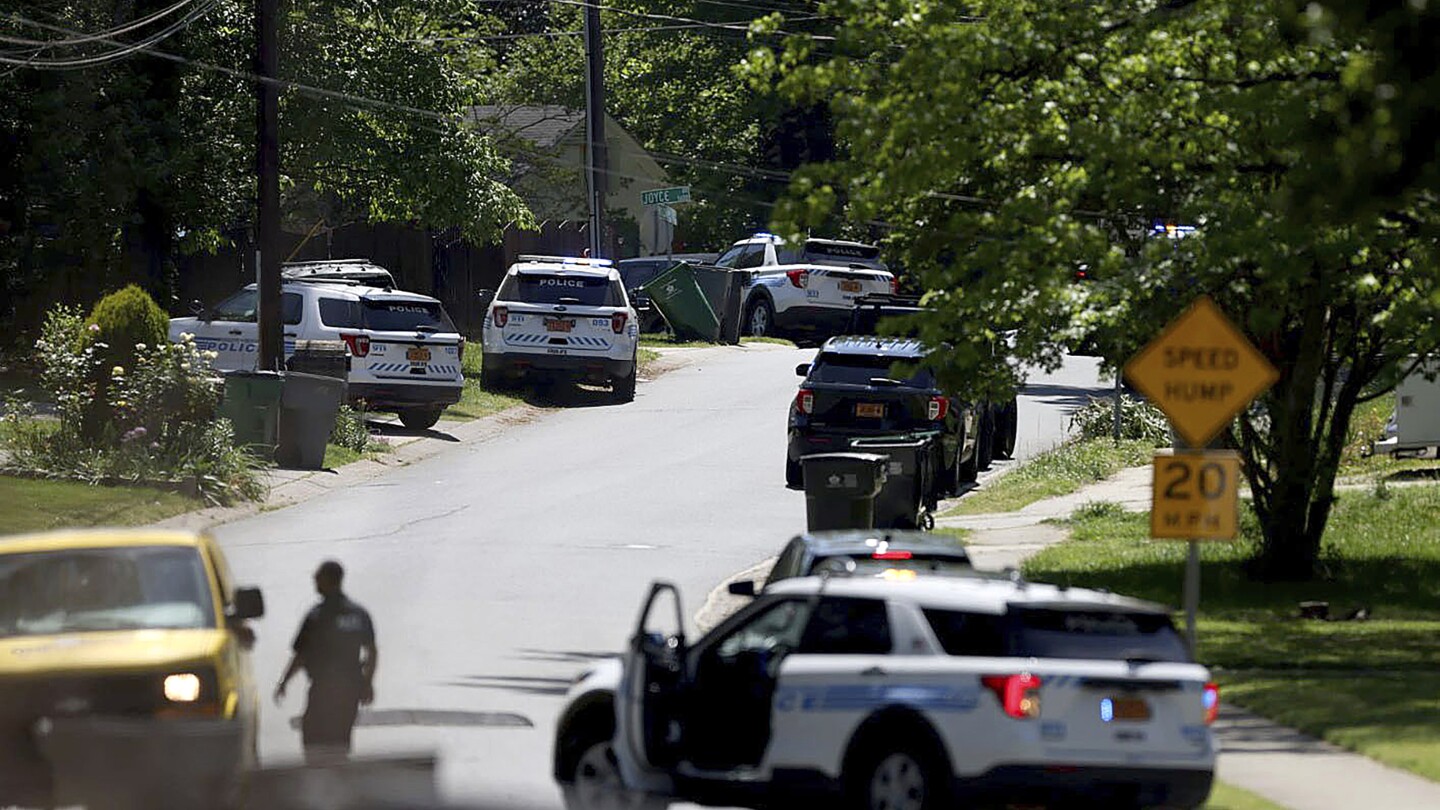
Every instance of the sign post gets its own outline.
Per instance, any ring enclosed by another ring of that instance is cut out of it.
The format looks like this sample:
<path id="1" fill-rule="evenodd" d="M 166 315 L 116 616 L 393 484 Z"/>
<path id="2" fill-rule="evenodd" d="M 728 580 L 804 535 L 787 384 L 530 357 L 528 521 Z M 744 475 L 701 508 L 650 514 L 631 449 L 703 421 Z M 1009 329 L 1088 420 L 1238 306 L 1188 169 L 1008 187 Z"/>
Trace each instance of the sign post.
<path id="1" fill-rule="evenodd" d="M 1201 296 L 1125 366 L 1124 375 L 1168 416 L 1178 437 L 1175 450 L 1157 453 L 1154 463 L 1151 520 L 1151 536 L 1157 539 L 1181 539 L 1189 542 L 1184 588 L 1187 634 L 1192 654 L 1195 650 L 1200 581 L 1199 540 L 1233 541 L 1238 532 L 1239 455 L 1232 451 L 1204 449 L 1253 399 L 1273 384 L 1279 373 L 1207 296 Z"/>

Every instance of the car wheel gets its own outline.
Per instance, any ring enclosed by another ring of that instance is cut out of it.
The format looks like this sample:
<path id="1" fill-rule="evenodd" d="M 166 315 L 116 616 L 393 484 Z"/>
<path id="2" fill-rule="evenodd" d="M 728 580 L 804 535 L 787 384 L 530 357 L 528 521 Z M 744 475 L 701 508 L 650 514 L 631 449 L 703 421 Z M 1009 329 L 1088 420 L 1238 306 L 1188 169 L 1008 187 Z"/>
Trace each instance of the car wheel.
<path id="1" fill-rule="evenodd" d="M 480 378 L 480 385 L 482 389 L 493 392 L 498 391 L 502 388 L 503 382 L 500 374 L 491 367 L 486 366 L 482 364 Z"/>
<path id="2" fill-rule="evenodd" d="M 634 363 L 630 374 L 622 378 L 617 378 L 612 382 L 614 399 L 620 403 L 629 403 L 635 399 L 638 370 L 638 363 Z"/>
<path id="3" fill-rule="evenodd" d="M 786 486 L 791 489 L 803 489 L 803 471 L 801 463 L 787 458 L 785 472 Z"/>
<path id="4" fill-rule="evenodd" d="M 1013 459 L 1015 450 L 1018 431 L 1018 410 L 1017 401 L 1012 398 L 1002 409 L 995 441 L 995 454 L 997 458 L 1008 460 Z"/>
<path id="5" fill-rule="evenodd" d="M 760 337 L 773 336 L 775 332 L 773 306 L 768 299 L 763 296 L 757 296 L 750 304 L 747 310 L 745 318 L 746 333 L 753 337 Z"/>
<path id="6" fill-rule="evenodd" d="M 859 810 L 933 810 L 945 805 L 949 790 L 942 775 L 943 769 L 937 756 L 922 744 L 897 741 L 874 749 L 857 760 L 857 772 L 847 780 L 850 806 Z"/>
<path id="7" fill-rule="evenodd" d="M 572 780 L 562 786 L 563 798 L 567 810 L 662 810 L 670 804 L 662 798 L 630 789 L 624 785 L 611 741 L 604 739 L 589 742 L 579 755 Z"/>
<path id="8" fill-rule="evenodd" d="M 976 470 L 986 470 L 990 468 L 994 458 L 994 450 L 996 431 L 996 421 L 993 409 L 988 404 L 983 408 L 976 449 Z"/>
<path id="9" fill-rule="evenodd" d="M 443 408 L 410 408 L 397 411 L 401 422 L 405 427 L 414 430 L 428 430 L 437 423 L 443 411 Z"/>
<path id="10" fill-rule="evenodd" d="M 961 433 L 955 467 L 955 487 L 954 494 L 958 495 L 964 489 L 965 485 L 973 483 L 978 479 L 978 468 L 977 463 L 978 445 L 971 454 L 968 460 L 964 459 L 965 436 Z"/>

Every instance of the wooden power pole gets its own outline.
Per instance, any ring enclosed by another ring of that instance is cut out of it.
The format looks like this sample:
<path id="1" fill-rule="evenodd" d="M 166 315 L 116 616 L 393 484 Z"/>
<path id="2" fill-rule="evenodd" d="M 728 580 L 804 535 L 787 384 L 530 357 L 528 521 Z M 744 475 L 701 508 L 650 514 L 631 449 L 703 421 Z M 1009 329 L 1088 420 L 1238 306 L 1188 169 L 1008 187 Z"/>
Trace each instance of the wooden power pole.
<path id="1" fill-rule="evenodd" d="M 607 198 L 607 165 L 608 159 L 605 135 L 605 107 L 603 37 L 598 6 L 593 2 L 587 2 L 585 8 L 585 37 L 587 57 L 587 104 L 586 109 L 588 142 L 587 189 L 589 193 L 590 221 L 590 248 L 592 257 L 601 258 L 605 252 L 605 202 Z"/>
<path id="2" fill-rule="evenodd" d="M 257 200 L 258 283 L 259 303 L 258 319 L 259 355 L 257 367 L 262 370 L 283 370 L 284 351 L 281 318 L 281 289 L 278 100 L 279 39 L 278 34 L 279 0 L 256 0 L 256 38 L 255 71 L 257 75 L 257 150 L 256 154 Z"/>

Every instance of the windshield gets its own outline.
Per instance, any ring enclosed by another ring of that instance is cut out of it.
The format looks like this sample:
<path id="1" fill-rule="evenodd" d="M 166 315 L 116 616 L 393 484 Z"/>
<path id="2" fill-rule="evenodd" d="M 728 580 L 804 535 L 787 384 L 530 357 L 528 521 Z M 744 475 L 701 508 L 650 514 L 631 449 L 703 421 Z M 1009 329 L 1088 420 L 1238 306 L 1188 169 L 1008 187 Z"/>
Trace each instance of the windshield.
<path id="1" fill-rule="evenodd" d="M 96 548 L 0 555 L 0 637 L 60 634 L 72 632 L 151 629 L 191 629 L 217 626 L 212 594 L 203 562 L 196 548 L 172 546 L 143 546 L 139 547 Z"/>
<path id="2" fill-rule="evenodd" d="M 457 332 L 455 327 L 439 302 L 365 300 L 364 305 L 364 327 L 374 331 L 429 331 L 450 333 Z"/>
<path id="3" fill-rule="evenodd" d="M 895 379 L 909 387 L 928 389 L 935 387 L 935 379 L 930 370 L 924 368 L 916 369 L 911 375 L 895 377 L 891 372 L 894 365 L 903 360 L 893 357 L 865 355 L 822 354 L 812 367 L 809 377 L 810 382 L 870 385 L 872 378 Z"/>
<path id="4" fill-rule="evenodd" d="M 1060 610 L 1020 608 L 1012 609 L 1017 633 L 1012 654 L 1048 658 L 1185 662 L 1190 660 L 1185 644 L 1168 617 L 1160 614 L 1118 612 L 1106 610 Z"/>
<path id="5" fill-rule="evenodd" d="M 559 304 L 566 303 L 602 307 L 621 307 L 625 305 L 624 291 L 618 282 L 612 285 L 607 278 L 599 276 L 548 275 L 535 273 L 518 273 L 506 278 L 497 295 L 497 300 L 539 304 Z"/>
<path id="6" fill-rule="evenodd" d="M 908 559 L 876 559 L 870 556 L 853 556 L 843 555 L 819 558 L 814 563 L 813 570 L 821 570 L 821 565 L 829 561 L 851 559 L 855 564 L 854 573 L 862 575 L 881 574 L 892 571 L 912 571 L 917 573 L 940 574 L 971 574 L 975 571 L 967 559 L 950 556 L 927 556 L 923 554 L 914 554 Z"/>

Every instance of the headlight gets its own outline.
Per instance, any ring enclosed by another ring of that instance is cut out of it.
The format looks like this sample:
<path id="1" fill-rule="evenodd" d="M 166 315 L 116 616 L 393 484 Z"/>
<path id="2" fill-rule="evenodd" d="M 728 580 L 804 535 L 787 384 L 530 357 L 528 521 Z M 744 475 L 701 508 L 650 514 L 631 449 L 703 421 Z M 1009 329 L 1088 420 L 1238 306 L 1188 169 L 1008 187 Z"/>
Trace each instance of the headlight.
<path id="1" fill-rule="evenodd" d="M 201 681 L 198 675 L 191 673 L 181 673 L 168 675 L 163 682 L 164 695 L 169 701 L 179 703 L 192 703 L 199 699 L 201 691 Z"/>

